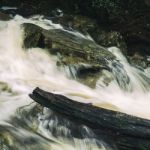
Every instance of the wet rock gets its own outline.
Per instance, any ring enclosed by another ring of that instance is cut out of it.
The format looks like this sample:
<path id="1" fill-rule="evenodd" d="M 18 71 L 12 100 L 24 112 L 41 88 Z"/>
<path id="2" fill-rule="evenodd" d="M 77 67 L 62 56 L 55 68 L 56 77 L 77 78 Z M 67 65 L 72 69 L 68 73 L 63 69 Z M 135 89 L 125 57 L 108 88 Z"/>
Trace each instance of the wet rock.
<path id="1" fill-rule="evenodd" d="M 8 144 L 8 139 L 6 138 L 6 133 L 4 133 L 4 135 L 3 134 L 0 134 L 0 149 L 5 150 L 6 149 L 6 150 L 10 150 L 12 148 L 9 146 L 9 144 Z M 4 136 L 5 135 L 5 136 Z"/>
<path id="2" fill-rule="evenodd" d="M 102 71 L 95 70 L 95 68 L 91 68 L 91 71 L 90 69 L 80 70 L 79 73 L 79 78 L 77 79 L 79 82 L 84 84 L 92 88 L 95 88 L 96 86 L 101 87 L 105 87 L 109 85 L 114 79 L 112 75 L 109 71 L 105 70 L 100 70 Z"/>
<path id="3" fill-rule="evenodd" d="M 111 61 L 115 59 L 115 56 L 105 48 L 96 44 L 95 42 L 90 40 L 85 37 L 81 37 L 76 35 L 72 31 L 72 33 L 58 29 L 49 30 L 45 30 L 35 25 L 31 24 L 23 24 L 24 29 L 25 33 L 24 44 L 25 48 L 38 47 L 47 49 L 51 54 L 56 55 L 59 57 L 59 61 L 57 62 L 58 66 L 75 66 L 76 72 L 77 77 L 85 77 L 89 75 L 94 77 L 95 78 L 100 71 L 106 69 L 106 70 L 110 70 L 109 66 L 108 65 L 108 61 Z M 85 64 L 85 66 L 91 66 L 89 67 L 83 67 L 84 65 L 82 64 Z"/>
<path id="4" fill-rule="evenodd" d="M 136 53 L 134 56 L 128 56 L 129 60 L 130 63 L 132 63 L 130 64 L 139 68 L 139 66 L 142 70 L 144 68 L 145 69 L 149 67 L 150 67 L 150 61 L 148 56 L 143 56 L 139 54 Z"/>
<path id="5" fill-rule="evenodd" d="M 24 40 L 24 44 L 25 48 L 29 48 L 36 47 L 44 48 L 44 46 L 45 46 L 43 37 L 41 33 L 42 32 L 42 28 L 39 27 L 32 24 L 28 25 L 25 26 L 28 26 L 24 28 L 25 32 L 24 30 L 24 38 L 25 36 Z"/>
<path id="6" fill-rule="evenodd" d="M 129 14 L 127 15 L 128 17 L 125 23 L 121 23 L 113 24 L 110 28 L 119 32 L 122 34 L 124 38 L 127 45 L 128 51 L 127 50 L 128 55 L 132 56 L 136 53 L 138 52 L 141 55 L 150 55 L 150 18 L 150 8 L 149 6 L 145 6 L 142 2 L 139 2 L 136 7 L 137 11 L 133 14 Z M 139 6 L 140 5 L 142 6 Z"/>
<path id="7" fill-rule="evenodd" d="M 1 12 L 0 13 L 0 20 L 5 21 L 7 21 L 11 19 L 12 18 L 8 15 Z"/>
<path id="8" fill-rule="evenodd" d="M 98 24 L 96 20 L 80 15 L 65 15 L 62 17 L 57 18 L 53 19 L 54 22 L 62 24 L 65 27 L 69 30 L 77 30 L 81 32 L 86 35 L 90 35 L 97 43 L 105 47 L 108 47 L 115 46 L 121 49 L 122 52 L 126 55 L 130 57 L 133 57 L 137 52 L 141 57 L 145 57 L 150 55 L 150 36 L 149 32 L 150 28 L 150 14 L 145 7 L 146 10 L 143 12 L 138 13 L 140 14 L 135 14 L 140 17 L 138 18 L 129 18 L 128 22 L 124 23 L 113 24 L 106 28 L 99 24 Z M 143 61 L 145 60 L 147 59 L 143 59 Z"/>
<path id="9" fill-rule="evenodd" d="M 55 53 L 55 54 L 59 53 L 64 55 L 68 57 L 72 57 L 74 56 L 79 57 L 79 59 L 86 61 L 95 63 L 100 62 L 105 62 L 105 59 L 109 60 L 113 60 L 115 57 L 114 55 L 105 48 L 101 46 L 96 44 L 95 42 L 88 39 L 85 38 L 87 37 L 82 37 L 75 35 L 76 34 L 72 32 L 72 33 L 58 29 L 49 30 L 45 30 L 35 25 L 31 24 L 23 24 L 25 31 L 24 45 L 26 48 L 33 47 L 37 47 L 48 48 L 51 53 Z"/>
<path id="10" fill-rule="evenodd" d="M 46 145 L 43 144 L 43 141 L 46 139 L 39 135 L 37 131 L 39 126 L 39 117 L 40 113 L 42 116 L 43 108 L 43 107 L 34 103 L 30 103 L 29 105 L 26 105 L 18 108 L 15 114 L 8 120 L 6 122 L 3 126 L 3 124 L 0 125 L 0 150 L 25 150 L 29 149 L 36 150 L 44 150 Z M 51 140 L 48 140 L 49 143 L 55 143 Z M 23 147 L 21 146 L 24 145 Z"/>
<path id="11" fill-rule="evenodd" d="M 46 145 L 53 143 L 55 143 L 49 140 L 46 141 L 46 139 L 42 138 L 42 136 L 35 132 L 30 129 L 31 130 L 27 130 L 23 128 L 17 124 L 17 127 L 13 126 L 1 125 L 0 128 L 0 149 L 3 150 L 25 150 L 29 149 L 36 150 L 42 150 L 46 149 Z"/>
<path id="12" fill-rule="evenodd" d="M 95 20 L 85 16 L 79 15 L 71 15 L 65 14 L 61 17 L 57 17 L 52 19 L 52 20 L 54 23 L 58 23 L 64 26 L 64 28 L 67 28 L 71 30 L 77 30 L 84 34 L 87 34 L 89 30 L 90 31 L 96 29 L 98 25 L 97 24 Z"/>
<path id="13" fill-rule="evenodd" d="M 110 47 L 115 46 L 121 49 L 124 54 L 128 53 L 127 52 L 127 46 L 123 37 L 119 32 L 113 31 L 107 31 L 101 27 L 97 24 L 96 20 L 92 19 L 89 18 L 81 15 L 67 15 L 65 14 L 64 16 L 57 18 L 51 19 L 56 23 L 58 23 L 64 26 L 64 28 L 68 29 L 69 30 L 77 30 L 84 34 L 85 35 L 91 36 L 94 40 L 95 41 L 99 44 L 105 47 Z"/>
<path id="14" fill-rule="evenodd" d="M 93 38 L 94 40 L 95 38 L 95 41 L 103 46 L 108 47 L 115 47 L 113 46 L 120 48 L 118 49 L 122 49 L 121 50 L 125 55 L 127 52 L 127 46 L 123 37 L 119 32 L 114 31 L 106 32 L 108 31 L 97 29 L 99 30 L 94 31 L 96 32 L 91 32 L 91 34 Z"/>
<path id="15" fill-rule="evenodd" d="M 36 1 L 32 0 L 29 2 L 14 0 L 10 1 L 6 0 L 2 0 L 1 5 L 17 6 L 18 8 L 17 13 L 21 14 L 24 16 L 29 16 L 35 14 L 43 14 L 57 21 L 61 23 L 71 30 L 72 29 L 76 29 L 85 33 L 89 33 L 95 40 L 98 43 L 104 46 L 116 46 L 120 48 L 129 55 L 134 55 L 135 51 L 140 51 L 144 53 L 149 54 L 150 44 L 150 36 L 149 32 L 150 28 L 150 14 L 149 10 L 150 10 L 149 0 L 122 0 L 124 1 L 118 0 L 115 1 L 111 0 L 103 1 L 105 0 L 91 0 L 83 2 L 80 0 L 77 1 L 73 0 L 61 1 L 63 0 L 55 1 L 51 1 L 47 0 L 43 1 L 38 0 Z M 64 17 L 60 17 L 60 15 L 54 15 L 52 10 L 57 10 L 58 7 L 64 11 Z M 97 25 L 94 25 L 98 23 L 100 27 L 99 26 L 97 30 Z M 73 14 L 71 15 L 65 15 L 67 14 Z M 125 49 L 127 44 L 127 50 Z"/>

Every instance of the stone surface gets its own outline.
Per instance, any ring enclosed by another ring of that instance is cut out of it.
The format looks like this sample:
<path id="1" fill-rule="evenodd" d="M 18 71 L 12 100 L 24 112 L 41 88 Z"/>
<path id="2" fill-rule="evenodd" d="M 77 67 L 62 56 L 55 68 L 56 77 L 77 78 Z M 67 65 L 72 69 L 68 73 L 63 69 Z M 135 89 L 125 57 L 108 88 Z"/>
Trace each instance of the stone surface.
<path id="1" fill-rule="evenodd" d="M 113 61 L 115 58 L 115 56 L 105 48 L 88 39 L 81 37 L 69 32 L 58 29 L 48 30 L 48 31 L 41 28 L 35 25 L 31 24 L 23 24 L 24 29 L 25 33 L 24 44 L 25 48 L 38 47 L 47 49 L 51 54 L 56 55 L 59 57 L 59 61 L 57 63 L 58 66 L 63 67 L 68 66 L 70 71 L 75 71 L 75 77 L 78 77 L 82 79 L 88 80 L 88 81 L 92 79 L 93 84 L 90 85 L 95 85 L 96 81 L 98 78 L 98 74 L 103 70 L 110 70 L 108 63 L 109 61 Z"/>
<path id="2" fill-rule="evenodd" d="M 0 13 L 0 20 L 5 21 L 7 21 L 11 19 L 12 18 L 8 15 L 1 12 Z"/>

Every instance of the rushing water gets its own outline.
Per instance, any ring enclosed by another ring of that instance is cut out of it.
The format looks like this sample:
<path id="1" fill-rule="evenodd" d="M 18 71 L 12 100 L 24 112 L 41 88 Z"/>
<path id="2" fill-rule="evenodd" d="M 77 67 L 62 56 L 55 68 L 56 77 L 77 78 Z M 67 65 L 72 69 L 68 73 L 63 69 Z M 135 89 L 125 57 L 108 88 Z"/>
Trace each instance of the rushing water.
<path id="1" fill-rule="evenodd" d="M 27 95 L 37 86 L 45 90 L 65 95 L 75 100 L 87 103 L 92 103 L 97 106 L 104 107 L 109 109 L 116 110 L 129 114 L 150 119 L 150 94 L 149 90 L 150 84 L 150 73 L 149 69 L 145 70 L 140 70 L 131 66 L 123 55 L 120 50 L 114 47 L 107 49 L 111 51 L 117 58 L 116 62 L 110 63 L 113 75 L 118 77 L 107 87 L 100 86 L 102 83 L 101 78 L 97 83 L 96 88 L 92 89 L 74 80 L 67 78 L 65 73 L 57 69 L 56 62 L 58 58 L 49 54 L 44 50 L 39 48 L 26 49 L 22 48 L 23 36 L 23 32 L 20 26 L 22 23 L 27 22 L 36 24 L 46 29 L 51 29 L 58 28 L 64 30 L 59 24 L 54 24 L 49 20 L 44 19 L 41 17 L 34 17 L 30 19 L 25 19 L 17 15 L 14 19 L 6 22 L 0 20 L 0 90 L 0 149 L 3 150 L 110 150 L 110 147 L 100 139 L 96 139 L 94 134 L 91 130 L 84 126 L 73 127 L 71 123 L 64 119 L 61 119 L 48 109 L 47 109 L 35 104 Z M 90 37 L 86 37 L 78 32 L 66 31 L 81 38 L 88 38 L 92 40 Z M 83 138 L 73 137 L 70 128 L 74 128 L 75 132 Z M 126 85 L 127 91 L 122 90 L 119 85 Z M 122 73 L 120 72 L 120 68 L 124 68 Z"/>

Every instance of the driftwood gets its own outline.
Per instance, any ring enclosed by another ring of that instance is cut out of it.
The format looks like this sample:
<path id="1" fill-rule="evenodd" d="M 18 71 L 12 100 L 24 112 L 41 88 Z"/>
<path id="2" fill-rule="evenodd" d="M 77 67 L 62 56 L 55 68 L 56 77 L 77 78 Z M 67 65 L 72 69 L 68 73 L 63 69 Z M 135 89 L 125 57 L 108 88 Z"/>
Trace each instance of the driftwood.
<path id="1" fill-rule="evenodd" d="M 100 137 L 109 144 L 114 146 L 116 148 L 114 149 L 123 150 L 149 150 L 150 146 L 150 121 L 148 120 L 132 116 L 122 113 L 101 108 L 93 106 L 90 104 L 86 104 L 74 101 L 64 96 L 47 92 L 44 91 L 38 88 L 36 88 L 30 96 L 32 99 L 39 103 L 43 106 L 49 108 L 55 112 L 74 122 L 77 122 L 85 125 L 92 129 L 95 134 L 99 137 Z"/>

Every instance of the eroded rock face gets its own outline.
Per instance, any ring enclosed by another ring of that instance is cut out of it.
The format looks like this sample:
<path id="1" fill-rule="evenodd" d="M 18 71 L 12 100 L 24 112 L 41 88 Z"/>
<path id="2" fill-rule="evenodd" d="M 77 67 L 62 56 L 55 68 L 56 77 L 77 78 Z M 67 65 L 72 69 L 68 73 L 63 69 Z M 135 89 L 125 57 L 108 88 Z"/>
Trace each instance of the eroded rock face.
<path id="1" fill-rule="evenodd" d="M 0 82 L 0 93 L 3 92 L 13 93 L 11 89 L 8 85 L 8 84 L 4 82 Z"/>
<path id="2" fill-rule="evenodd" d="M 108 65 L 108 61 L 111 61 L 115 59 L 115 56 L 105 48 L 96 44 L 94 41 L 81 37 L 69 32 L 65 31 L 59 29 L 45 30 L 33 24 L 23 24 L 23 26 L 25 33 L 24 44 L 25 48 L 38 47 L 47 49 L 51 54 L 58 55 L 59 53 L 59 60 L 57 63 L 58 66 L 66 66 L 73 67 L 77 72 L 77 76 L 82 78 L 85 79 L 90 73 L 90 77 L 93 77 L 92 76 L 97 78 L 97 74 L 104 69 L 106 70 L 110 70 L 109 66 Z M 95 80 L 92 80 L 95 85 Z M 89 78 L 90 81 L 92 79 L 90 78 Z"/>

